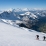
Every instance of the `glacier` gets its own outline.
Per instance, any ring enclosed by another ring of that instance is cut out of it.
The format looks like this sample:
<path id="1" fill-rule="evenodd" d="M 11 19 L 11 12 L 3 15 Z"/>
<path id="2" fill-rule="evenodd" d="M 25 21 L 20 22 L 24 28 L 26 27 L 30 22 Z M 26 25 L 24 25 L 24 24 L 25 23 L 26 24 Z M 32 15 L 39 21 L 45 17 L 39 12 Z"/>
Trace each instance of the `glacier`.
<path id="1" fill-rule="evenodd" d="M 23 27 L 23 28 L 17 26 L 17 27 L 12 26 L 8 24 L 4 23 L 0 21 L 0 46 L 46 46 L 46 41 L 43 41 L 43 36 L 46 36 L 46 34 L 41 32 L 37 32 L 34 30 L 30 30 L 26 28 Z M 36 36 L 38 33 L 39 37 L 40 35 L 39 40 L 36 40 Z"/>

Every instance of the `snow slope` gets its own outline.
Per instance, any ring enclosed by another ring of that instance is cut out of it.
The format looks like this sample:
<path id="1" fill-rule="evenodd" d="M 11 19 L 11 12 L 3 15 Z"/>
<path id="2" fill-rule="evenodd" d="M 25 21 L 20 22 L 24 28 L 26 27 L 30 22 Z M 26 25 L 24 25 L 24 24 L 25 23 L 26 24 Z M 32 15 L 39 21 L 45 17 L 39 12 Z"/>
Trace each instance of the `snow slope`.
<path id="1" fill-rule="evenodd" d="M 32 29 L 30 33 L 30 31 L 27 30 L 29 29 L 17 27 L 14 27 L 10 25 L 8 25 L 4 23 L 0 22 L 0 46 L 46 46 L 46 41 L 43 41 L 43 38 L 42 38 L 45 34 L 46 36 L 46 34 L 38 32 L 32 31 Z M 36 35 L 39 34 L 40 36 L 40 40 L 36 40 Z"/>

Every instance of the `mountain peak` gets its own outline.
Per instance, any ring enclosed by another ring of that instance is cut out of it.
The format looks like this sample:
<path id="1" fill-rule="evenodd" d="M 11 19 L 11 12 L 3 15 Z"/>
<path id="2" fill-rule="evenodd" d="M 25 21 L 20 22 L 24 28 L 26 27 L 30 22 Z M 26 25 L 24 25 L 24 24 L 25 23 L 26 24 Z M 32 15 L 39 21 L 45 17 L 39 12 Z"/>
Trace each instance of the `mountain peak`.
<path id="1" fill-rule="evenodd" d="M 28 8 L 24 8 L 24 9 L 21 10 L 23 11 L 29 11 L 29 9 Z"/>

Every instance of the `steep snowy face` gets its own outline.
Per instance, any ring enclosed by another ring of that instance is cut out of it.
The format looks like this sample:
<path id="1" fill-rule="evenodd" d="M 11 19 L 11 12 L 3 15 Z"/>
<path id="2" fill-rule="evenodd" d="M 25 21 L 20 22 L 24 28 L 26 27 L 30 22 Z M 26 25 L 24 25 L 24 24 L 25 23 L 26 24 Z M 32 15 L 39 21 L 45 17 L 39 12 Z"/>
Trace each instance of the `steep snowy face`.
<path id="1" fill-rule="evenodd" d="M 26 12 L 25 15 L 31 15 L 31 12 Z"/>
<path id="2" fill-rule="evenodd" d="M 38 16 L 38 18 L 42 17 L 46 17 L 46 10 L 41 10 L 43 11 L 36 11 L 34 14 Z"/>
<path id="3" fill-rule="evenodd" d="M 27 13 L 21 14 L 19 15 L 25 16 L 25 15 L 29 17 L 30 18 L 31 17 L 33 19 L 37 18 L 37 16 L 30 12 L 25 12 Z"/>
<path id="4" fill-rule="evenodd" d="M 9 25 L 8 25 L 4 23 L 3 24 L 0 20 L 0 46 L 46 46 L 46 41 L 43 41 L 43 36 L 46 36 L 46 34 L 41 32 L 37 32 L 33 30 L 30 30 L 25 28 L 21 28 L 17 26 L 18 27 L 14 26 L 16 27 Z M 36 35 L 39 35 L 40 36 L 38 41 L 37 39 L 36 41 Z"/>
<path id="5" fill-rule="evenodd" d="M 3 19 L 15 20 L 19 19 L 17 18 L 15 13 L 14 12 L 10 12 L 4 11 L 4 12 L 0 14 L 0 18 Z"/>

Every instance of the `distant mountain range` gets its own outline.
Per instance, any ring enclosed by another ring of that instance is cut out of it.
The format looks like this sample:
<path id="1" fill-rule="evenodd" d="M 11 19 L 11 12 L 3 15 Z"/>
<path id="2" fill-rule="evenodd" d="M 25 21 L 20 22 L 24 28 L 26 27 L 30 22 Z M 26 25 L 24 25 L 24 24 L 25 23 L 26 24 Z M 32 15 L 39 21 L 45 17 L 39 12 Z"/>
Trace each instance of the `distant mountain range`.
<path id="1" fill-rule="evenodd" d="M 3 11 L 0 11 L 0 20 L 4 22 L 15 26 L 15 24 L 20 26 L 23 27 L 29 28 L 35 30 L 39 31 L 40 24 L 41 25 L 46 23 L 46 10 L 31 10 L 27 8 L 23 9 L 18 9 L 20 8 L 16 9 L 12 9 L 5 11 L 1 12 Z"/>

